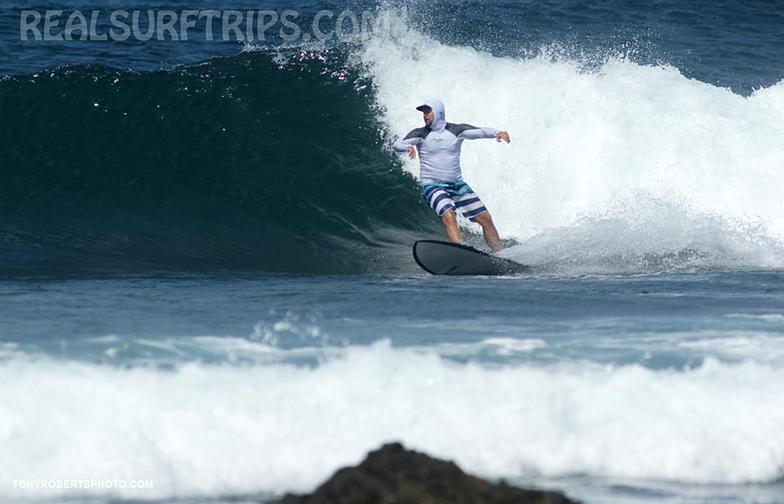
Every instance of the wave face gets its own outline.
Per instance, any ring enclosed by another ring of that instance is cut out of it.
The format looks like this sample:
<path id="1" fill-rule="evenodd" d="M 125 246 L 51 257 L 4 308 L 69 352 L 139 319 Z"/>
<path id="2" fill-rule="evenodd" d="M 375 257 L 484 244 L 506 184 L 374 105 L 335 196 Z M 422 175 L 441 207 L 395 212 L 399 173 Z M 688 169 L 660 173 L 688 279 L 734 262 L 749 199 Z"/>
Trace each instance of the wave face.
<path id="1" fill-rule="evenodd" d="M 5 106 L 2 117 L 0 211 L 0 245 L 4 270 L 245 269 L 279 272 L 413 272 L 407 246 L 418 237 L 440 235 L 439 225 L 416 194 L 416 163 L 402 161 L 388 149 L 391 138 L 421 124 L 413 104 L 434 94 L 446 101 L 448 119 L 509 129 L 514 143 L 468 142 L 463 149 L 463 173 L 492 211 L 503 237 L 519 243 L 505 254 L 550 272 L 626 272 L 702 268 L 784 267 L 784 223 L 779 200 L 784 188 L 780 142 L 784 129 L 784 86 L 781 82 L 745 95 L 687 77 L 672 65 L 639 63 L 618 55 L 587 63 L 575 55 L 559 56 L 555 46 L 525 57 L 503 56 L 437 41 L 418 22 L 395 10 L 382 8 L 392 27 L 365 40 L 321 50 L 290 50 L 285 56 L 260 50 L 179 68 L 149 72 L 118 71 L 96 66 L 77 66 L 29 76 L 13 76 L 0 79 L 0 100 Z"/>
<path id="2" fill-rule="evenodd" d="M 446 46 L 415 30 L 401 17 L 397 29 L 366 44 L 360 56 L 377 88 L 376 95 L 390 130 L 404 131 L 418 124 L 411 105 L 429 95 L 444 99 L 448 120 L 508 129 L 514 141 L 509 146 L 488 142 L 466 142 L 463 149 L 463 174 L 489 206 L 502 234 L 523 243 L 509 254 L 526 262 L 585 271 L 668 269 L 681 266 L 784 266 L 784 221 L 779 197 L 784 190 L 784 155 L 779 145 L 784 131 L 784 81 L 746 96 L 683 76 L 675 67 L 644 65 L 613 56 L 593 70 L 587 72 L 578 61 L 545 53 L 526 59 L 499 57 L 467 47 Z M 417 166 L 410 162 L 405 168 L 416 174 Z"/>
<path id="3" fill-rule="evenodd" d="M 3 267 L 70 268 L 249 268 L 269 271 L 320 272 L 359 271 L 380 260 L 382 268 L 395 269 L 395 253 L 378 253 L 391 244 L 409 244 L 411 237 L 434 229 L 418 199 L 414 181 L 395 167 L 396 157 L 386 150 L 374 113 L 369 89 L 340 66 L 342 56 L 325 53 L 291 53 L 289 61 L 256 51 L 189 67 L 142 73 L 83 66 L 66 68 L 50 73 L 7 78 L 0 82 L 0 101 L 6 106 L 0 120 L 0 156 L 4 183 L 0 187 L 0 248 L 4 256 Z"/>

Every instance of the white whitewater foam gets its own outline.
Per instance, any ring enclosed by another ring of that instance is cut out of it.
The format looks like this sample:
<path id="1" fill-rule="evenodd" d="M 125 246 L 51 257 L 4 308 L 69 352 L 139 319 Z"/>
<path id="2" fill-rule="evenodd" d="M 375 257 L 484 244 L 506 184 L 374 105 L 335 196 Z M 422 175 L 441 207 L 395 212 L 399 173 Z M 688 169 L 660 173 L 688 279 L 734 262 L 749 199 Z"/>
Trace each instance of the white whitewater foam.
<path id="1" fill-rule="evenodd" d="M 754 320 L 758 320 L 766 322 L 773 324 L 784 324 L 784 314 L 780 313 L 754 314 L 744 313 L 728 314 L 727 316 L 729 317 L 749 319 Z"/>
<path id="2" fill-rule="evenodd" d="M 784 335 L 777 336 L 758 332 L 747 331 L 747 332 L 731 336 L 702 339 L 681 342 L 679 346 L 708 355 L 723 359 L 728 359 L 759 362 L 780 366 L 784 365 Z"/>
<path id="3" fill-rule="evenodd" d="M 329 359 L 316 367 L 285 365 L 209 366 L 189 363 L 168 371 L 140 367 L 122 368 L 47 360 L 12 360 L 0 364 L 0 475 L 0 499 L 73 497 L 65 490 L 32 491 L 13 488 L 14 479 L 153 479 L 154 490 L 118 490 L 119 497 L 146 499 L 191 496 L 310 490 L 341 466 L 359 462 L 367 451 L 391 440 L 458 462 L 466 471 L 489 477 L 552 476 L 579 474 L 624 478 L 730 483 L 772 480 L 780 476 L 784 454 L 783 370 L 760 364 L 731 365 L 710 361 L 696 370 L 654 371 L 639 366 L 607 367 L 589 364 L 488 368 L 473 364 L 459 364 L 418 352 L 395 350 L 385 343 L 371 347 L 347 349 L 342 358 Z"/>
<path id="4" fill-rule="evenodd" d="M 439 96 L 446 102 L 447 120 L 508 129 L 513 141 L 509 146 L 489 140 L 465 142 L 463 152 L 463 175 L 488 204 L 503 236 L 523 241 L 544 234 L 544 238 L 520 252 L 545 256 L 544 263 L 561 257 L 550 245 L 556 242 L 576 256 L 612 256 L 677 253 L 694 249 L 711 255 L 708 265 L 733 260 L 749 266 L 784 266 L 784 219 L 780 195 L 784 193 L 784 150 L 780 149 L 784 131 L 784 82 L 745 97 L 726 89 L 685 77 L 673 66 L 644 66 L 622 59 L 609 59 L 597 72 L 582 71 L 580 63 L 545 56 L 523 60 L 499 57 L 467 47 L 448 47 L 408 27 L 404 17 L 391 17 L 400 26 L 367 41 L 356 57 L 374 81 L 382 121 L 392 135 L 402 135 L 421 124 L 421 115 L 413 108 L 426 96 Z M 404 160 L 405 169 L 417 174 L 417 162 Z"/>
<path id="5" fill-rule="evenodd" d="M 502 356 L 506 357 L 529 353 L 547 347 L 546 342 L 540 339 L 503 337 L 491 337 L 476 342 L 464 343 L 452 342 L 435 344 L 424 346 L 411 346 L 405 347 L 405 351 L 424 352 L 444 357 L 466 358 L 481 355 L 486 356 Z"/>

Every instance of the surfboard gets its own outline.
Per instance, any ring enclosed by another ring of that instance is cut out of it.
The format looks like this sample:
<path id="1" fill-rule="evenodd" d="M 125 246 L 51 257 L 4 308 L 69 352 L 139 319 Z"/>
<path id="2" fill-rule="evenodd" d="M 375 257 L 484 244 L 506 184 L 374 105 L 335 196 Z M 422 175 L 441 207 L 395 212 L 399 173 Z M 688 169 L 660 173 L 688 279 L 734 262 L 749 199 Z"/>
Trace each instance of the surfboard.
<path id="1" fill-rule="evenodd" d="M 530 267 L 505 258 L 498 257 L 466 245 L 436 240 L 420 240 L 413 243 L 413 255 L 416 262 L 422 269 L 434 275 L 504 275 L 520 273 L 528 271 Z"/>

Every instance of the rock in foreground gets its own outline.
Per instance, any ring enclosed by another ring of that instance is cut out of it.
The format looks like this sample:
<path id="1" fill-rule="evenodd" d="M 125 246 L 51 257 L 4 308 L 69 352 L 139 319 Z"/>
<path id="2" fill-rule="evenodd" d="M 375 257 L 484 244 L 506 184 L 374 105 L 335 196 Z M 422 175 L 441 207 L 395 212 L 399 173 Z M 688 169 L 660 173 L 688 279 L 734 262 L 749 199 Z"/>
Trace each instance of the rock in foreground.
<path id="1" fill-rule="evenodd" d="M 311 494 L 303 496 L 286 495 L 279 504 L 440 504 L 492 504 L 497 503 L 512 504 L 577 504 L 558 492 L 519 489 L 502 483 L 494 484 L 466 474 L 454 463 L 432 458 L 425 454 L 405 449 L 400 443 L 386 444 L 378 450 L 369 453 L 367 457 L 359 466 L 341 469 Z"/>

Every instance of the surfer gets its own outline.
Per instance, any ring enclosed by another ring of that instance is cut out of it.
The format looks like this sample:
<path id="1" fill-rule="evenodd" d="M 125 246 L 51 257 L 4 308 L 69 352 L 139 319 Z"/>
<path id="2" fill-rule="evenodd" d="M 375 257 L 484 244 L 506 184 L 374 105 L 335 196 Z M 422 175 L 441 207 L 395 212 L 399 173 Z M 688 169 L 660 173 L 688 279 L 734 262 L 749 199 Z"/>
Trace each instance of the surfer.
<path id="1" fill-rule="evenodd" d="M 419 152 L 421 194 L 427 203 L 443 221 L 449 242 L 462 243 L 462 236 L 457 225 L 456 208 L 468 219 L 481 225 L 485 241 L 494 252 L 500 251 L 502 246 L 498 232 L 493 222 L 491 215 L 478 196 L 462 178 L 460 159 L 461 148 L 463 140 L 470 139 L 495 138 L 497 142 L 510 142 L 509 133 L 491 128 L 481 128 L 466 124 L 446 123 L 444 104 L 439 99 L 430 99 L 415 108 L 423 113 L 425 126 L 411 131 L 402 139 L 396 141 L 392 147 L 396 152 L 405 153 L 413 160 Z"/>

